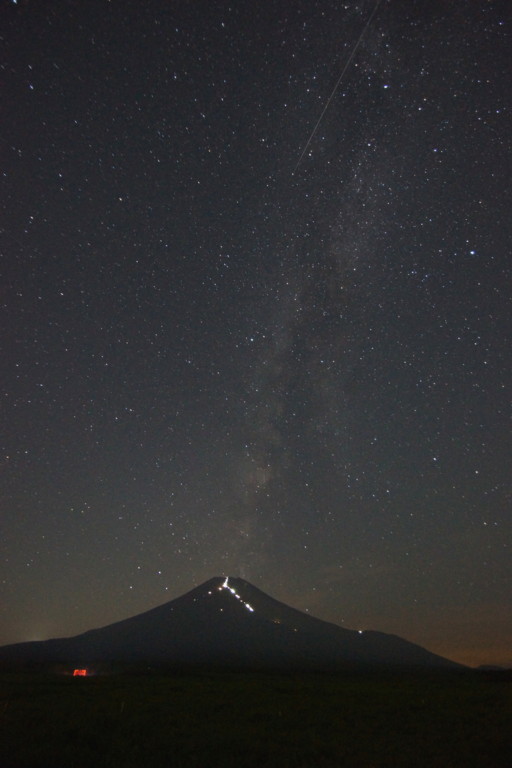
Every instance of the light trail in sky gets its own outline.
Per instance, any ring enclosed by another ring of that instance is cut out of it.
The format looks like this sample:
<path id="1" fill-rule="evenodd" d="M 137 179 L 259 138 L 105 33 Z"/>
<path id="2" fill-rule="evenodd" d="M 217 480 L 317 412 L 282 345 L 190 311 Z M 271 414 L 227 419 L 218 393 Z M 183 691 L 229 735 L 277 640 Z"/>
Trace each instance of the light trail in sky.
<path id="1" fill-rule="evenodd" d="M 326 102 L 318 120 L 313 129 L 304 147 L 297 163 L 291 175 L 295 175 L 310 144 L 315 135 L 326 112 L 346 73 L 361 42 L 379 7 L 381 0 L 377 0 L 376 4 L 351 52 L 349 57 L 329 97 Z"/>

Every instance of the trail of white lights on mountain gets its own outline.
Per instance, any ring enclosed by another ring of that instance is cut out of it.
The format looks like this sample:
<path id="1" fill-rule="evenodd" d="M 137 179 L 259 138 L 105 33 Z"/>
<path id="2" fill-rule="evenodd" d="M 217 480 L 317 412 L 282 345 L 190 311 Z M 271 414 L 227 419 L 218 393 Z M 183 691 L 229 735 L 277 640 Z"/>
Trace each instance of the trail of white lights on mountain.
<path id="1" fill-rule="evenodd" d="M 234 588 L 230 586 L 228 579 L 227 576 L 219 589 L 225 589 L 231 592 L 237 600 L 238 599 L 243 604 L 248 611 L 254 612 L 254 608 L 248 603 L 244 601 L 240 595 L 238 594 Z"/>

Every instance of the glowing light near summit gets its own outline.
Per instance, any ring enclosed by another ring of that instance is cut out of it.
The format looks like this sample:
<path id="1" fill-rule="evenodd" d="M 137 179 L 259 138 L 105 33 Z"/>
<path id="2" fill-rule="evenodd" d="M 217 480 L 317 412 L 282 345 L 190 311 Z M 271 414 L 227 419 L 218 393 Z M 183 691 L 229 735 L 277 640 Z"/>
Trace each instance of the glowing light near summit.
<path id="1" fill-rule="evenodd" d="M 248 603 L 243 600 L 241 596 L 237 593 L 235 589 L 229 585 L 228 577 L 227 576 L 219 589 L 226 589 L 234 595 L 236 599 L 240 600 L 247 610 L 254 613 L 254 608 Z"/>

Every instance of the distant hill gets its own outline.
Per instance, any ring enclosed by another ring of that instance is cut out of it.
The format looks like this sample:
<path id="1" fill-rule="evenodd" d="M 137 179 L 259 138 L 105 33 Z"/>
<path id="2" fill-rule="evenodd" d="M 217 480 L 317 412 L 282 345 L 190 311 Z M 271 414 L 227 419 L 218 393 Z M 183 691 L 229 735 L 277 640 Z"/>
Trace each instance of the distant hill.
<path id="1" fill-rule="evenodd" d="M 209 580 L 179 598 L 131 618 L 69 638 L 15 644 L 0 648 L 0 664 L 67 664 L 77 667 L 105 663 L 142 663 L 150 665 L 209 665 L 224 666 L 329 668 L 351 666 L 389 666 L 455 669 L 461 666 L 399 637 L 374 631 L 349 630 L 307 615 L 276 600 L 241 578 L 216 577 Z"/>

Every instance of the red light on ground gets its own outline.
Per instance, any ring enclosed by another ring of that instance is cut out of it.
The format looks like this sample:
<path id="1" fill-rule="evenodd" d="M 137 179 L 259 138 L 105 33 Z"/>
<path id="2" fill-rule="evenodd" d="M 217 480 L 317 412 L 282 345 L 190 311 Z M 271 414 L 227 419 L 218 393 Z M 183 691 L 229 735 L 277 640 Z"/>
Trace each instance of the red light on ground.
<path id="1" fill-rule="evenodd" d="M 74 669 L 73 674 L 73 676 L 87 676 L 87 670 L 85 669 Z"/>

